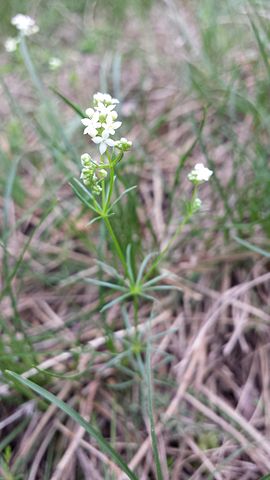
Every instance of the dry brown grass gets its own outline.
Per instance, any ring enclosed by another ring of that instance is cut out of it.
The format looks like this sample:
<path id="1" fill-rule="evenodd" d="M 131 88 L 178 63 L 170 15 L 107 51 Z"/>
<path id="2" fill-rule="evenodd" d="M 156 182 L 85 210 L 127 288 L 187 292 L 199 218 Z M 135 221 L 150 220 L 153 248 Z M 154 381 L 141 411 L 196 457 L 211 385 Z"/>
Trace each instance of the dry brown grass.
<path id="1" fill-rule="evenodd" d="M 208 185 L 201 194 L 207 209 L 198 219 L 199 227 L 205 233 L 196 237 L 190 235 L 192 227 L 188 226 L 179 242 L 175 245 L 162 269 L 170 272 L 167 282 L 177 289 L 159 299 L 151 325 L 153 340 L 152 369 L 155 378 L 156 426 L 164 480 L 200 480 L 212 478 L 218 480 L 256 480 L 270 472 L 270 402 L 269 307 L 270 285 L 269 261 L 233 242 L 226 242 L 215 221 L 217 211 L 221 216 L 224 209 L 223 203 Z M 30 249 L 26 254 L 23 281 L 14 278 L 13 287 L 18 294 L 17 311 L 26 326 L 28 335 L 41 337 L 35 342 L 40 368 L 67 375 L 87 373 L 77 378 L 48 379 L 50 391 L 74 407 L 83 416 L 96 422 L 105 437 L 112 435 L 114 447 L 128 459 L 130 467 L 136 471 L 140 480 L 155 479 L 149 421 L 141 397 L 140 376 L 123 394 L 112 387 L 126 379 L 115 365 L 106 366 L 111 357 L 101 319 L 97 289 L 82 282 L 84 278 L 96 276 L 98 268 L 78 232 L 88 235 L 87 216 L 83 215 L 66 184 L 57 191 L 58 204 L 35 233 Z M 150 222 L 160 248 L 174 230 L 179 213 L 177 202 L 191 188 L 184 182 L 178 195 L 171 224 L 166 223 L 168 186 L 172 185 L 179 158 L 194 141 L 195 135 L 190 120 L 191 115 L 198 124 L 203 117 L 203 104 L 196 98 L 185 99 L 178 77 L 179 69 L 174 66 L 176 56 L 170 54 L 172 48 L 179 48 L 179 57 L 184 59 L 185 51 L 181 47 L 181 38 L 170 15 L 161 17 L 165 7 L 155 7 L 151 15 L 151 34 L 143 29 L 137 19 L 131 17 L 125 28 L 127 43 L 119 47 L 125 56 L 135 39 L 140 38 L 147 65 L 136 57 L 124 58 L 122 79 L 124 103 L 123 114 L 131 125 L 129 136 L 147 161 L 142 171 L 141 166 L 127 165 L 127 172 L 135 171 L 139 178 L 138 213 L 145 250 L 151 249 L 153 240 L 146 223 Z M 2 382 L 0 389 L 3 401 L 0 423 L 1 440 L 5 437 L 23 416 L 30 418 L 27 425 L 12 444 L 11 468 L 21 459 L 25 460 L 27 480 L 43 479 L 45 464 L 53 446 L 54 459 L 51 480 L 73 480 L 80 478 L 100 480 L 105 478 L 104 465 L 117 480 L 125 478 L 84 431 L 51 405 L 44 411 L 36 400 L 12 405 L 13 387 Z M 25 125 L 25 166 L 21 180 L 29 196 L 24 207 L 9 201 L 9 225 L 15 227 L 17 220 L 38 201 L 49 176 L 56 174 L 53 162 L 42 149 L 38 136 Z M 91 55 L 86 58 L 74 53 L 57 81 L 60 90 L 83 106 L 88 102 L 89 91 L 98 86 L 99 56 Z M 232 145 L 229 140 L 220 145 L 211 144 L 212 132 L 216 127 L 216 112 L 210 107 L 204 134 L 209 137 L 209 152 L 225 183 L 232 169 Z M 38 225 L 43 210 L 36 210 L 14 230 L 9 246 L 10 258 L 18 257 L 34 226 Z M 119 307 L 115 306 L 109 312 L 107 320 L 114 333 L 115 342 L 120 353 L 126 333 Z M 11 75 L 9 82 L 14 97 L 30 106 L 34 103 L 30 89 L 26 99 L 21 94 L 25 83 Z M 42 279 L 59 271 L 67 260 L 78 268 L 59 282 L 46 285 Z M 234 126 L 241 144 L 246 142 L 252 129 L 251 117 L 247 116 Z M 141 307 L 139 329 L 146 338 L 149 333 L 150 306 L 144 303 Z M 41 150 L 47 171 L 38 172 L 27 158 Z M 1 315 L 10 326 L 14 313 L 10 302 L 6 297 L 1 306 Z M 75 65 L 78 78 L 76 90 L 71 91 L 68 81 L 68 69 Z M 189 160 L 189 165 L 205 159 L 198 145 Z M 165 115 L 166 120 L 153 136 L 150 131 L 159 115 Z M 243 60 L 243 69 L 251 86 L 253 81 L 246 55 Z M 38 369 L 29 367 L 22 375 L 28 378 L 35 377 Z M 196 48 L 199 41 L 195 25 L 190 26 Z M 1 137 L 2 150 L 11 155 L 5 139 Z M 64 211 L 70 222 L 56 223 Z M 77 175 L 75 165 L 67 160 L 67 167 Z M 97 240 L 98 230 L 94 226 L 91 237 Z M 3 479 L 9 478 L 0 464 L 0 472 Z M 3 103 L 2 110 L 7 112 L 8 106 Z M 133 306 L 127 306 L 131 315 Z M 42 338 L 49 331 L 51 336 Z M 185 15 L 191 15 L 187 8 Z"/>

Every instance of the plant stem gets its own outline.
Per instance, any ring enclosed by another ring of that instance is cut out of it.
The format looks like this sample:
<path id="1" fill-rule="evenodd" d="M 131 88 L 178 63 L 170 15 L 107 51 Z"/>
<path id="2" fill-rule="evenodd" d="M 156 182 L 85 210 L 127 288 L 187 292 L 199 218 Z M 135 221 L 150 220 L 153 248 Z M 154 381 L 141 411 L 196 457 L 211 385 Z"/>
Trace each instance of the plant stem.
<path id="1" fill-rule="evenodd" d="M 127 273 L 127 270 L 126 261 L 120 245 L 114 232 L 110 222 L 109 218 L 105 216 L 104 219 L 104 221 L 115 247 L 115 249 L 122 264 L 125 270 L 125 273 Z"/>
<path id="2" fill-rule="evenodd" d="M 137 295 L 134 295 L 133 298 L 134 317 L 134 323 L 136 335 L 137 337 L 138 329 L 137 331 L 138 323 L 138 314 L 139 304 L 139 300 Z"/>
<path id="3" fill-rule="evenodd" d="M 158 265 L 170 249 L 175 240 L 179 235 L 184 227 L 193 215 L 195 211 L 191 211 L 186 214 L 186 215 L 180 224 L 177 228 L 174 234 L 168 242 L 167 244 L 159 254 L 148 271 L 144 277 L 144 281 L 148 279 Z M 195 186 L 192 194 L 192 198 L 191 203 L 193 204 L 195 199 L 197 196 L 197 186 Z"/>

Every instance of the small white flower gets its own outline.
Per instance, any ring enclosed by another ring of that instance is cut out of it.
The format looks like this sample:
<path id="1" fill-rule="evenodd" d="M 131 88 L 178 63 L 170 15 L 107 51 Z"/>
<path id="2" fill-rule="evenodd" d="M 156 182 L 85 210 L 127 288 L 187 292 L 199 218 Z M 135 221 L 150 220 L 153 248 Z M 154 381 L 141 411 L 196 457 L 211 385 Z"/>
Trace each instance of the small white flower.
<path id="1" fill-rule="evenodd" d="M 87 108 L 85 112 L 88 117 L 91 118 L 92 118 L 95 112 L 93 108 Z"/>
<path id="2" fill-rule="evenodd" d="M 101 136 L 97 136 L 93 138 L 92 139 L 94 143 L 99 144 L 99 150 L 101 155 L 103 155 L 106 151 L 108 146 L 113 147 L 115 143 L 112 139 L 109 138 L 109 136 L 108 132 L 104 131 L 103 131 Z"/>
<path id="3" fill-rule="evenodd" d="M 11 20 L 11 24 L 15 26 L 23 35 L 29 36 L 38 32 L 39 28 L 36 24 L 34 20 L 29 16 L 21 14 L 16 14 Z"/>
<path id="4" fill-rule="evenodd" d="M 102 128 L 103 126 L 105 133 L 106 131 L 109 135 L 113 135 L 115 134 L 115 130 L 119 128 L 122 124 L 123 123 L 119 121 L 115 121 L 115 115 L 109 114 L 108 114 L 106 118 L 106 121 L 102 123 Z M 115 113 L 117 112 L 112 112 Z M 117 116 L 116 117 L 117 119 Z"/>
<path id="5" fill-rule="evenodd" d="M 12 53 L 12 52 L 16 51 L 18 43 L 18 39 L 13 37 L 8 37 L 10 38 L 7 38 L 4 44 L 5 48 L 5 49 L 8 53 Z"/>
<path id="6" fill-rule="evenodd" d="M 116 107 L 112 104 L 110 105 L 106 105 L 100 102 L 97 104 L 96 104 L 95 108 L 101 115 L 106 116 L 112 112 L 112 110 Z"/>
<path id="7" fill-rule="evenodd" d="M 132 146 L 132 142 L 123 137 L 120 140 L 116 141 L 115 142 L 115 147 L 119 148 L 121 150 L 125 151 L 129 150 Z"/>
<path id="8" fill-rule="evenodd" d="M 206 167 L 201 163 L 197 163 L 199 164 L 196 164 L 193 170 L 188 174 L 188 178 L 192 183 L 197 184 L 202 183 L 208 181 L 211 176 L 214 172 L 212 171 Z"/>
<path id="9" fill-rule="evenodd" d="M 60 59 L 56 57 L 53 57 L 49 59 L 49 66 L 50 70 L 55 71 L 53 70 L 57 70 L 60 66 L 61 68 L 62 63 L 61 59 Z"/>
<path id="10" fill-rule="evenodd" d="M 99 115 L 98 111 L 93 113 L 89 111 L 93 109 L 87 109 L 86 113 L 89 115 L 89 114 L 93 115 L 89 118 L 87 118 L 81 119 L 82 124 L 86 127 L 83 133 L 86 134 L 90 135 L 92 137 L 96 137 L 98 134 L 98 130 L 101 126 L 101 124 L 99 120 Z"/>

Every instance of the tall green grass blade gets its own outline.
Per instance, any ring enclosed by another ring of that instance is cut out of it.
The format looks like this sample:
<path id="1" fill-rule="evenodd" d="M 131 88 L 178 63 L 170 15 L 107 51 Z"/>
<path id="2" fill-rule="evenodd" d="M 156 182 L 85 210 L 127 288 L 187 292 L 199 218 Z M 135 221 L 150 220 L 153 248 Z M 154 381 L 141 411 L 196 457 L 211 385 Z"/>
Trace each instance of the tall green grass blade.
<path id="1" fill-rule="evenodd" d="M 70 100 L 61 93 L 56 89 L 53 87 L 51 87 L 51 89 L 62 101 L 76 112 L 81 118 L 85 118 L 86 115 L 80 107 L 76 104 Z"/>
<path id="2" fill-rule="evenodd" d="M 46 390 L 38 385 L 27 379 L 11 371 L 6 370 L 7 377 L 15 383 L 19 383 L 32 390 L 39 395 L 45 399 L 49 402 L 56 406 L 72 419 L 78 424 L 83 427 L 88 434 L 96 440 L 103 452 L 112 458 L 112 459 L 131 480 L 138 480 L 138 478 L 129 468 L 122 458 L 111 446 L 105 439 L 98 430 L 97 430 L 71 407 L 51 393 Z"/>
<path id="3" fill-rule="evenodd" d="M 242 239 L 237 236 L 232 237 L 240 244 L 245 247 L 253 251 L 254 252 L 264 256 L 268 258 L 270 258 L 270 253 L 263 249 L 254 245 L 247 241 Z"/>
<path id="4" fill-rule="evenodd" d="M 157 480 L 163 480 L 163 476 L 161 466 L 159 455 L 157 435 L 155 429 L 154 413 L 153 396 L 153 390 L 151 368 L 151 347 L 149 339 L 147 344 L 146 359 L 146 376 L 147 390 L 148 410 L 150 425 L 151 437 L 153 452 L 154 459 L 156 468 Z"/>

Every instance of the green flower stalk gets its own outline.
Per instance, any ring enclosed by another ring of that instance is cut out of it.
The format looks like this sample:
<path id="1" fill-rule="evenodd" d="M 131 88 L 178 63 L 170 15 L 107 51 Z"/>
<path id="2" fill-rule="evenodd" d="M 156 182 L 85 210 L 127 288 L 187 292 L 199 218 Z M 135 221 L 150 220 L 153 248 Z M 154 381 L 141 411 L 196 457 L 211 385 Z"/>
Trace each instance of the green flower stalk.
<path id="1" fill-rule="evenodd" d="M 104 310 L 115 304 L 132 298 L 134 307 L 134 325 L 138 324 L 138 316 L 139 298 L 154 300 L 149 292 L 171 288 L 166 285 L 160 285 L 160 280 L 165 276 L 157 274 L 156 270 L 160 263 L 168 253 L 172 245 L 192 216 L 200 210 L 202 203 L 198 195 L 198 190 L 201 184 L 209 180 L 213 172 L 201 164 L 196 164 L 193 170 L 188 175 L 188 179 L 193 183 L 193 191 L 185 213 L 173 236 L 168 241 L 164 248 L 156 255 L 150 254 L 146 256 L 141 265 L 137 266 L 137 272 L 131 261 L 131 245 L 129 245 L 126 252 L 123 251 L 110 220 L 114 207 L 133 187 L 124 191 L 117 199 L 113 199 L 114 186 L 116 178 L 115 168 L 125 154 L 132 146 L 132 142 L 123 137 L 118 140 L 115 138 L 116 132 L 122 124 L 118 119 L 118 115 L 115 109 L 120 102 L 109 94 L 97 92 L 93 97 L 93 105 L 85 111 L 86 117 L 81 120 L 84 127 L 84 134 L 89 136 L 91 140 L 98 148 L 100 154 L 98 160 L 92 158 L 89 153 L 84 153 L 81 157 L 82 168 L 80 178 L 83 184 L 75 182 L 78 188 L 74 188 L 75 192 L 85 205 L 95 212 L 97 216 L 91 220 L 90 224 L 98 220 L 103 220 L 114 245 L 115 251 L 124 269 L 123 275 L 117 271 L 117 283 L 105 282 L 94 279 L 87 279 L 97 285 L 103 285 L 118 291 L 120 295 L 115 299 L 104 306 Z M 155 259 L 148 265 L 150 260 L 154 255 Z"/>

